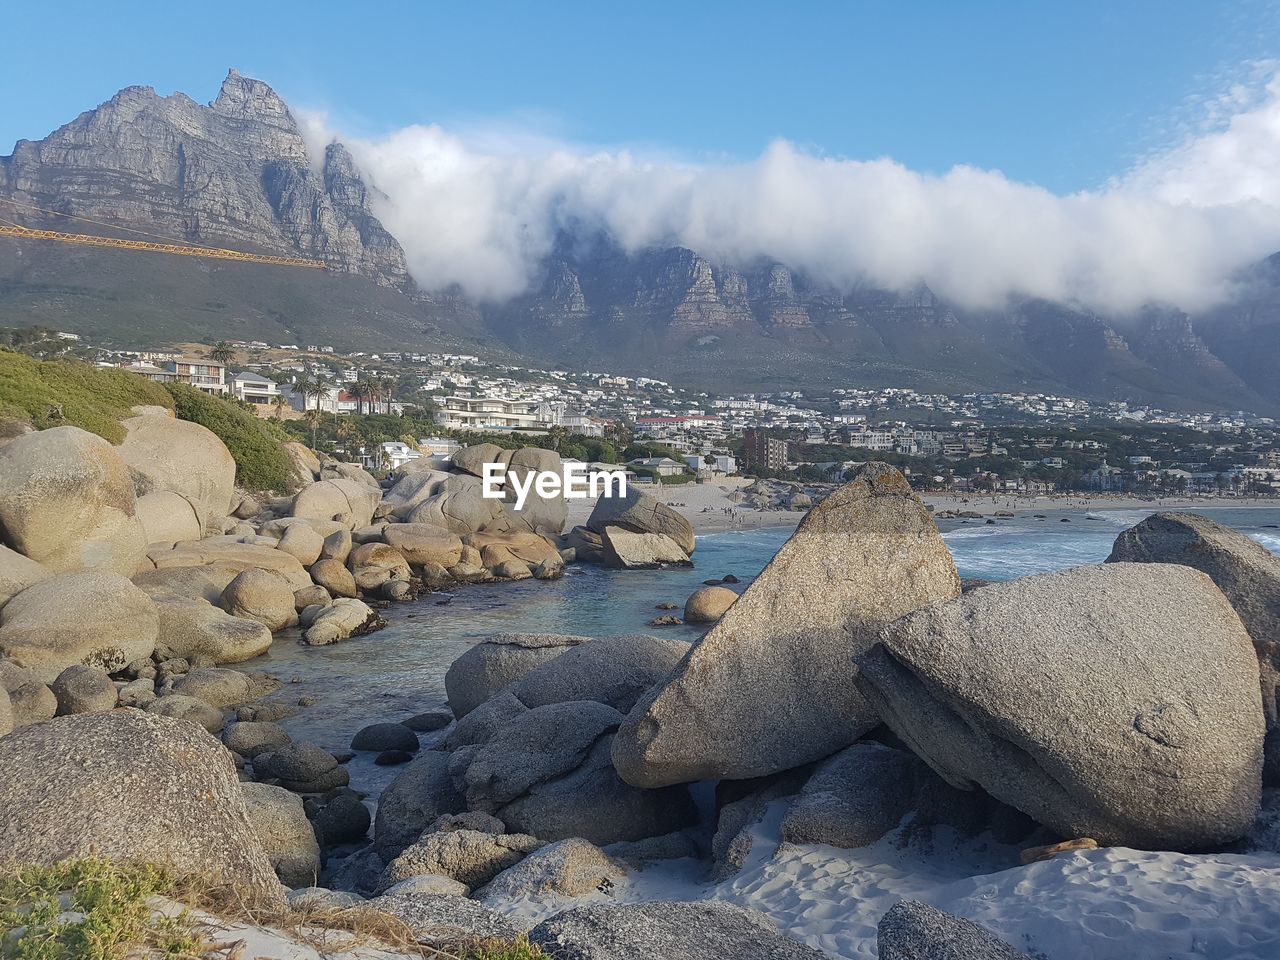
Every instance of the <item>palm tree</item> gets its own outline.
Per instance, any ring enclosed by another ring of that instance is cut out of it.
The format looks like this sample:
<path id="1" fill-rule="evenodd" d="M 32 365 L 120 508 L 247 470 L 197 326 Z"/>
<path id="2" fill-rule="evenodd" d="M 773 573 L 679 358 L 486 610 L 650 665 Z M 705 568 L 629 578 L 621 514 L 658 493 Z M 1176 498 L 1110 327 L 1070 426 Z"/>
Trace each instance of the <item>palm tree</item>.
<path id="1" fill-rule="evenodd" d="M 214 362 L 226 366 L 234 359 L 234 352 L 228 342 L 224 340 L 220 340 L 215 343 L 210 353 L 210 359 Z"/>
<path id="2" fill-rule="evenodd" d="M 304 418 L 310 427 L 312 432 L 312 449 L 315 449 L 317 442 L 317 431 L 321 416 L 318 409 L 307 409 L 304 414 Z"/>
<path id="3" fill-rule="evenodd" d="M 397 377 L 388 375 L 381 379 L 381 385 L 384 392 L 384 413 L 391 414 L 391 404 L 399 381 Z"/>
<path id="4" fill-rule="evenodd" d="M 358 430 L 349 418 L 344 420 L 336 429 L 336 436 L 342 443 L 342 448 L 344 455 L 350 457 L 350 442 L 358 436 Z"/>
<path id="5" fill-rule="evenodd" d="M 320 411 L 320 401 L 327 396 L 332 384 L 323 374 L 318 374 L 312 378 L 304 380 L 301 388 L 304 392 L 304 398 L 314 399 L 316 403 L 315 410 Z"/>
<path id="6" fill-rule="evenodd" d="M 351 394 L 356 400 L 357 404 L 357 414 L 362 414 L 365 410 L 365 401 L 371 399 L 374 393 L 374 389 L 370 380 L 362 377 L 347 385 L 347 392 Z"/>
<path id="7" fill-rule="evenodd" d="M 273 399 L 272 403 L 275 411 L 274 415 L 276 420 L 281 420 L 283 416 L 283 411 L 288 405 L 288 399 L 282 394 L 277 394 Z"/>

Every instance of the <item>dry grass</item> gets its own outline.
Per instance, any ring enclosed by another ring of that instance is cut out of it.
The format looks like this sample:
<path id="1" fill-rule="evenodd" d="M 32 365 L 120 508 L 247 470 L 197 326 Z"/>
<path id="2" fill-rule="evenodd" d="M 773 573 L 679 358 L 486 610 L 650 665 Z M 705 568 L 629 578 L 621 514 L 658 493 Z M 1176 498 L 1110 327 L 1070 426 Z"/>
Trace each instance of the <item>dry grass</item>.
<path id="1" fill-rule="evenodd" d="M 232 887 L 212 884 L 197 876 L 176 877 L 154 866 L 88 859 L 66 861 L 51 867 L 23 867 L 0 877 L 0 956 L 6 960 L 123 960 L 141 957 L 175 960 L 236 960 L 242 944 L 215 921 L 270 928 L 322 952 L 367 947 L 435 960 L 545 960 L 546 954 L 526 940 L 450 940 L 420 937 L 409 925 L 395 917 L 361 904 L 348 907 L 304 906 L 296 909 L 279 902 L 247 900 Z M 163 908 L 163 900 L 180 906 L 175 915 Z"/>

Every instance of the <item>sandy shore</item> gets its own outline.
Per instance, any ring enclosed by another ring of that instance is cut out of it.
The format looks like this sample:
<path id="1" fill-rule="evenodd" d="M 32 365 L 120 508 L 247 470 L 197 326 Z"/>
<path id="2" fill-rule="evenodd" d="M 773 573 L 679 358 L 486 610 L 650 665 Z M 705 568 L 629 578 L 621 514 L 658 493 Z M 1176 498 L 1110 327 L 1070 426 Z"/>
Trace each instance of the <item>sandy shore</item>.
<path id="1" fill-rule="evenodd" d="M 955 494 L 926 494 L 921 498 L 938 512 L 946 510 L 969 510 L 991 515 L 997 510 L 1022 515 L 1053 511 L 1144 510 L 1196 510 L 1215 507 L 1280 509 L 1280 498 L 1217 497 L 1213 496 L 1145 499 L 1126 495 L 1085 494 L 1030 496 Z M 804 515 L 804 511 L 757 510 L 729 499 L 730 494 L 755 482 L 744 478 L 724 478 L 713 483 L 639 487 L 684 515 L 699 534 L 773 527 L 794 527 Z M 595 498 L 568 501 L 568 528 L 585 523 L 596 503 Z"/>
<path id="2" fill-rule="evenodd" d="M 921 498 L 937 511 L 950 510 L 969 510 L 989 514 L 997 510 L 1021 514 L 1068 510 L 1080 511 L 1123 510 L 1193 511 L 1209 508 L 1261 508 L 1280 509 L 1280 498 L 1218 497 L 1214 496 L 1143 498 L 1117 494 L 1072 494 L 1033 496 L 954 494 L 926 494 Z"/>
<path id="3" fill-rule="evenodd" d="M 672 486 L 637 485 L 637 489 L 643 490 L 675 509 L 689 520 L 697 534 L 770 527 L 794 527 L 804 515 L 804 511 L 761 511 L 738 504 L 729 499 L 730 494 L 755 482 L 744 478 L 726 478 L 709 484 L 687 484 Z M 585 523 L 596 503 L 595 499 L 568 500 L 568 528 Z"/>

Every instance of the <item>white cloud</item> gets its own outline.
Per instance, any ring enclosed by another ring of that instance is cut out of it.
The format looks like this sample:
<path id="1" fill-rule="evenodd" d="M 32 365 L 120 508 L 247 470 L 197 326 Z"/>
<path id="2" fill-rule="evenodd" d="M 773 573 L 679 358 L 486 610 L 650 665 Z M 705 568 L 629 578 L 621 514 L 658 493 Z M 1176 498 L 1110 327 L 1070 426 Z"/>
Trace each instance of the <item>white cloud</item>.
<path id="1" fill-rule="evenodd" d="M 735 165 L 696 165 L 619 150 L 591 150 L 529 135 L 452 134 L 436 126 L 412 126 L 377 141 L 343 139 L 369 180 L 386 195 L 375 211 L 403 245 L 415 278 L 427 289 L 456 284 L 477 300 L 500 301 L 529 289 L 561 226 L 605 230 L 630 252 L 661 243 L 685 245 L 723 264 L 746 264 L 761 258 L 776 260 L 842 290 L 861 282 L 899 289 L 923 280 L 941 295 L 970 307 L 996 306 L 1011 296 L 1029 295 L 1111 311 L 1128 311 L 1152 301 L 1199 309 L 1230 295 L 1232 273 L 1280 248 L 1280 81 L 1277 74 L 1253 97 L 1231 92 L 1235 113 L 1217 127 L 1147 161 L 1103 190 L 1060 196 L 989 171 L 960 166 L 940 176 L 922 175 L 890 160 L 856 161 L 818 156 L 779 140 L 753 162 Z M 318 144 L 332 136 L 315 116 L 308 120 L 309 137 Z"/>

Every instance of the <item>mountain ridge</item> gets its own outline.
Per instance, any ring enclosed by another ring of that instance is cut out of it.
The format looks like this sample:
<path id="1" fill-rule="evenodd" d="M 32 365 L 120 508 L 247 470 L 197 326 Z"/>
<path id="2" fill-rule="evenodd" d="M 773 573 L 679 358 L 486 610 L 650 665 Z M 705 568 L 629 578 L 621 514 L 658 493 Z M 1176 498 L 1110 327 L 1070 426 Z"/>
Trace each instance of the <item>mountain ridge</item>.
<path id="1" fill-rule="evenodd" d="M 404 250 L 373 212 L 375 191 L 341 142 L 313 158 L 289 107 L 268 84 L 230 72 L 213 102 L 203 106 L 181 92 L 162 97 L 149 87 L 129 87 L 40 140 L 22 140 L 0 163 L 0 197 L 110 225 L 109 230 L 140 231 L 181 241 L 324 259 L 330 271 L 309 271 L 171 258 L 0 238 L 0 323 L 42 322 L 83 333 L 148 342 L 215 336 L 327 343 L 357 349 L 456 347 L 538 362 L 649 375 L 721 391 L 834 385 L 908 386 L 935 392 L 1042 391 L 1188 407 L 1280 411 L 1280 255 L 1254 269 L 1250 294 L 1199 316 L 1154 306 L 1122 318 L 1033 299 L 1012 300 L 1004 309 L 970 311 L 940 299 L 924 284 L 899 292 L 864 286 L 835 291 L 778 262 L 719 264 L 686 247 L 662 247 L 626 252 L 608 237 L 563 234 L 531 290 L 502 304 L 477 306 L 456 290 L 420 290 L 408 271 Z M 23 223 L 68 229 L 69 220 L 51 217 Z"/>

